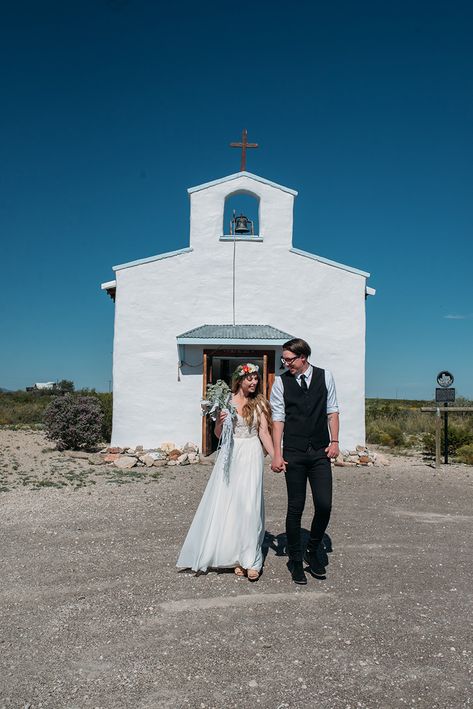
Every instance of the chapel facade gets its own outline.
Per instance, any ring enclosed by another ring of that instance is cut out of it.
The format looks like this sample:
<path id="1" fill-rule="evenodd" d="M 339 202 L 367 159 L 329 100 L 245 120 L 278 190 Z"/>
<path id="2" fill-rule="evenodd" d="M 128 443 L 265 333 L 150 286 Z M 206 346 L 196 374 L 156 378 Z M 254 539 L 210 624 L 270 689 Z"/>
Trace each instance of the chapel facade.
<path id="1" fill-rule="evenodd" d="M 236 365 L 249 360 L 259 364 L 265 393 L 268 397 L 275 376 L 281 373 L 281 344 L 293 337 L 303 337 L 312 347 L 311 363 L 333 371 L 340 409 L 340 447 L 347 450 L 365 442 L 365 300 L 376 291 L 366 285 L 369 273 L 293 247 L 293 213 L 296 191 L 244 170 L 190 189 L 190 234 L 189 247 L 112 267 L 116 278 L 100 286 L 115 299 L 115 318 L 113 360 L 113 391 L 114 397 L 112 445 L 155 447 L 167 440 L 179 445 L 192 440 L 207 455 L 217 446 L 210 422 L 201 416 L 200 401 L 208 383 L 229 378 Z M 256 229 L 236 213 L 230 224 L 224 222 L 226 201 L 239 195 L 250 195 L 257 201 Z"/>

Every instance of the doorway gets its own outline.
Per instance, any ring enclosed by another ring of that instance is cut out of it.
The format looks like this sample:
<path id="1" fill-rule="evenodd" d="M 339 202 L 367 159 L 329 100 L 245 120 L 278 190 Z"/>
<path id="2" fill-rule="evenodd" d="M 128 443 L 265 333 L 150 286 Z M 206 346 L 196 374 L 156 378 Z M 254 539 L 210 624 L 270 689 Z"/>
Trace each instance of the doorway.
<path id="1" fill-rule="evenodd" d="M 236 367 L 247 362 L 251 362 L 259 366 L 262 384 L 262 392 L 265 398 L 269 399 L 271 389 L 274 382 L 275 372 L 275 350 L 245 350 L 244 349 L 215 350 L 205 349 L 203 353 L 203 397 L 205 397 L 207 385 L 221 379 L 231 386 L 231 376 Z M 202 452 L 204 456 L 208 456 L 218 448 L 218 439 L 214 433 L 214 423 L 205 415 L 202 419 Z"/>

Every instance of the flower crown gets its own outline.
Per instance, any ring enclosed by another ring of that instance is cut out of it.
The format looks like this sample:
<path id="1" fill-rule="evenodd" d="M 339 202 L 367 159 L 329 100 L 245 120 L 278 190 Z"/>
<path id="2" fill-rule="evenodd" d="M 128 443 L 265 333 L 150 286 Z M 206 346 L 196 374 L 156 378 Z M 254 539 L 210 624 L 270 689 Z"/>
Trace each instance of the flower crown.
<path id="1" fill-rule="evenodd" d="M 238 366 L 235 371 L 234 376 L 238 378 L 243 377 L 248 374 L 259 373 L 259 366 L 252 363 L 247 363 Z"/>

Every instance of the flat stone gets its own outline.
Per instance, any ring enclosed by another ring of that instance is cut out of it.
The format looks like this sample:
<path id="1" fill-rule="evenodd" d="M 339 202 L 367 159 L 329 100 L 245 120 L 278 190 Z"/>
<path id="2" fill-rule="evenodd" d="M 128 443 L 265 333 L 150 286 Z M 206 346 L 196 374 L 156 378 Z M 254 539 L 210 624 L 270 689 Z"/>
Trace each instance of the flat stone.
<path id="1" fill-rule="evenodd" d="M 118 447 L 109 447 L 108 449 L 108 453 L 115 454 L 119 454 L 122 452 L 122 448 Z"/>
<path id="2" fill-rule="evenodd" d="M 120 456 L 115 460 L 114 465 L 121 469 L 127 469 L 132 468 L 136 466 L 138 461 L 136 457 L 128 456 Z"/>
<path id="3" fill-rule="evenodd" d="M 107 453 L 103 458 L 104 462 L 107 463 L 113 462 L 117 460 L 120 456 L 120 454 L 118 453 Z"/>
<path id="4" fill-rule="evenodd" d="M 175 459 L 170 459 L 167 463 L 168 466 L 175 466 L 179 465 L 178 461 Z"/>
<path id="5" fill-rule="evenodd" d="M 164 467 L 167 465 L 167 461 L 165 460 L 154 460 L 153 465 L 153 467 Z"/>
<path id="6" fill-rule="evenodd" d="M 167 456 L 166 452 L 159 449 L 155 450 L 152 450 L 148 451 L 148 455 L 154 459 L 152 460 L 164 460 L 168 457 Z"/>
<path id="7" fill-rule="evenodd" d="M 93 465 L 102 465 L 106 463 L 104 456 L 101 455 L 97 453 L 98 454 L 92 454 L 88 456 L 88 461 Z"/>
<path id="8" fill-rule="evenodd" d="M 152 467 L 154 463 L 154 460 L 149 453 L 145 455 L 141 455 L 139 459 L 142 463 L 148 467 Z"/>
<path id="9" fill-rule="evenodd" d="M 383 455 L 378 453 L 375 460 L 375 465 L 384 466 L 389 466 L 390 464 L 389 460 L 384 456 Z"/>
<path id="10" fill-rule="evenodd" d="M 71 458 L 82 459 L 88 459 L 91 454 L 87 452 L 84 451 L 66 450 L 62 452 L 64 453 L 63 454 Z"/>
<path id="11" fill-rule="evenodd" d="M 188 463 L 188 454 L 186 453 L 184 453 L 178 457 L 177 460 L 180 463 L 178 464 L 182 464 L 187 461 Z"/>

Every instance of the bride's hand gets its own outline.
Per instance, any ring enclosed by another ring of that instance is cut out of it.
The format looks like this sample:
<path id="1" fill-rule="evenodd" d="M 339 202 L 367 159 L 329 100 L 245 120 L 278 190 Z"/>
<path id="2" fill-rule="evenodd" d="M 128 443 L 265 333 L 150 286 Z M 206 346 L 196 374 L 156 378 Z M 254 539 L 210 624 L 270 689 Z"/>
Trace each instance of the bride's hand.
<path id="1" fill-rule="evenodd" d="M 223 425 L 223 423 L 228 414 L 228 412 L 226 411 L 220 411 L 218 415 L 217 421 L 219 425 Z"/>

